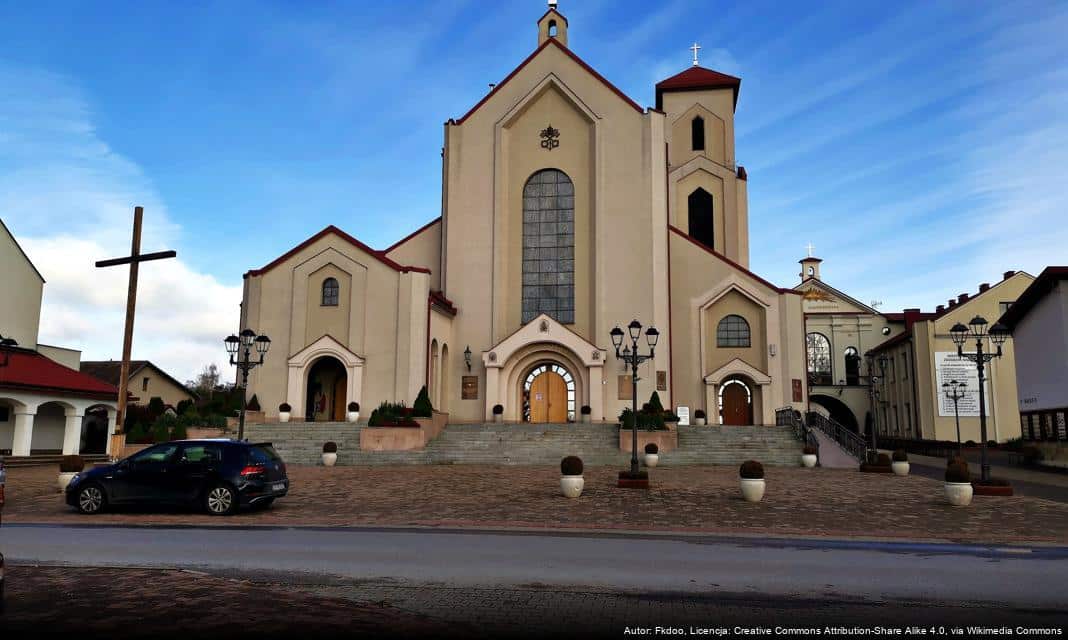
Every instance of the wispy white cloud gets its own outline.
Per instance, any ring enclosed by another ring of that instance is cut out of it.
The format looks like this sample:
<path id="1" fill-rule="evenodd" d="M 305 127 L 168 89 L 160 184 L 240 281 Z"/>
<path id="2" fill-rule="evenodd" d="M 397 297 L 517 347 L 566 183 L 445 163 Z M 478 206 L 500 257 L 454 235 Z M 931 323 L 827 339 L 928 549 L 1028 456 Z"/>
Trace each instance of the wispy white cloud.
<path id="1" fill-rule="evenodd" d="M 126 291 L 126 268 L 96 269 L 95 260 L 128 254 L 133 204 L 146 206 L 143 250 L 178 247 L 179 259 L 147 263 L 141 271 L 133 356 L 152 360 L 180 379 L 191 377 L 207 362 L 221 362 L 221 338 L 235 329 L 242 290 L 233 283 L 222 283 L 181 259 L 182 228 L 169 218 L 166 207 L 150 180 L 135 162 L 115 152 L 95 131 L 90 103 L 72 80 L 49 72 L 0 63 L 0 131 L 0 213 L 46 280 L 39 341 L 83 350 L 83 359 L 120 358 Z"/>

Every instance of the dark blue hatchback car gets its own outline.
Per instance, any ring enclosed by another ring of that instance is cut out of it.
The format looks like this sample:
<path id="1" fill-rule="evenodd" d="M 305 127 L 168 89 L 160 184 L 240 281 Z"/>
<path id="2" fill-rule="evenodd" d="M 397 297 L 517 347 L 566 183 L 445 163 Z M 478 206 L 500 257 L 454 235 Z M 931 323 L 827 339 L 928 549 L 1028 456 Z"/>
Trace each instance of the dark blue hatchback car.
<path id="1" fill-rule="evenodd" d="M 86 514 L 97 514 L 109 506 L 128 505 L 184 505 L 203 508 L 210 515 L 232 515 L 242 506 L 268 507 L 274 500 L 287 494 L 289 485 L 285 464 L 270 443 L 251 443 L 244 441 L 212 439 L 176 441 L 154 445 L 112 465 L 99 467 L 77 474 L 66 488 L 66 502 Z"/>

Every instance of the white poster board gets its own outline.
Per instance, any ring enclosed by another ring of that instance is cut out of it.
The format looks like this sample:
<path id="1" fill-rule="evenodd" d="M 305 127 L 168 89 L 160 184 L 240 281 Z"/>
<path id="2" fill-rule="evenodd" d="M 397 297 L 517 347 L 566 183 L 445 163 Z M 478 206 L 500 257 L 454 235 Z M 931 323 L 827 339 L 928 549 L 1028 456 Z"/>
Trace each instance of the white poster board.
<path id="1" fill-rule="evenodd" d="M 677 406 L 676 414 L 679 418 L 679 425 L 690 425 L 690 411 L 689 407 L 685 406 Z"/>
<path id="2" fill-rule="evenodd" d="M 935 391 L 939 400 L 939 417 L 953 417 L 955 413 L 953 400 L 946 397 L 942 384 L 953 380 L 966 383 L 964 394 L 958 401 L 959 415 L 963 417 L 979 417 L 978 373 L 976 364 L 972 361 L 961 357 L 955 352 L 935 352 L 936 376 Z M 990 415 L 989 380 L 985 389 L 987 414 Z"/>

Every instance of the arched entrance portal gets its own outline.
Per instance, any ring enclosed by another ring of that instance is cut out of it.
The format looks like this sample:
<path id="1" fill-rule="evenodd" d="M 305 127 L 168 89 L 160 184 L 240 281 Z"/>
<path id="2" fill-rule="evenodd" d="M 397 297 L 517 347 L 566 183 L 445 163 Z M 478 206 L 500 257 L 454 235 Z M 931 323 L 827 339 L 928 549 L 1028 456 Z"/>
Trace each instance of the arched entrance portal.
<path id="1" fill-rule="evenodd" d="M 524 379 L 522 394 L 523 420 L 527 422 L 540 423 L 560 423 L 574 420 L 576 390 L 575 379 L 569 371 L 561 365 L 546 363 L 534 367 Z"/>
<path id="2" fill-rule="evenodd" d="M 347 375 L 344 365 L 333 356 L 323 356 L 315 361 L 309 370 L 306 389 L 305 420 L 322 422 L 341 421 L 345 419 L 346 403 Z"/>
<path id="3" fill-rule="evenodd" d="M 860 433 L 858 421 L 852 410 L 842 401 L 830 396 L 822 395 L 810 395 L 810 402 L 817 404 L 826 409 L 830 416 L 830 418 L 856 433 Z"/>
<path id="4" fill-rule="evenodd" d="M 721 424 L 738 426 L 753 424 L 753 397 L 751 388 L 746 382 L 736 377 L 724 381 L 719 390 L 719 407 L 721 418 Z"/>

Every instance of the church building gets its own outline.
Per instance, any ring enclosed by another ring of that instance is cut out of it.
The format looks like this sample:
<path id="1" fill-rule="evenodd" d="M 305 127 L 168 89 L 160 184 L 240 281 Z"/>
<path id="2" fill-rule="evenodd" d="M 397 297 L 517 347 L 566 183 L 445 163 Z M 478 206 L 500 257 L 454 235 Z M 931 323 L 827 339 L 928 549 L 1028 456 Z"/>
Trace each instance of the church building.
<path id="1" fill-rule="evenodd" d="M 276 347 L 250 377 L 250 388 L 271 420 L 285 402 L 295 420 L 340 421 L 349 402 L 359 402 L 365 416 L 383 400 L 411 404 L 424 384 L 434 405 L 454 422 L 488 422 L 499 404 L 505 421 L 564 422 L 576 420 L 585 406 L 594 421 L 612 421 L 632 402 L 629 372 L 615 356 L 609 331 L 634 319 L 661 332 L 654 358 L 641 366 L 639 404 L 657 390 L 665 406 L 706 411 L 709 424 L 774 424 L 777 407 L 807 407 L 803 292 L 777 286 L 750 271 L 746 169 L 736 164 L 734 125 L 741 79 L 698 66 L 695 47 L 694 64 L 655 85 L 655 107 L 642 107 L 569 49 L 569 21 L 552 3 L 530 34 L 534 51 L 468 110 L 444 123 L 441 215 L 390 247 L 377 251 L 336 226 L 327 227 L 268 264 L 245 273 L 241 325 L 271 337 Z"/>

